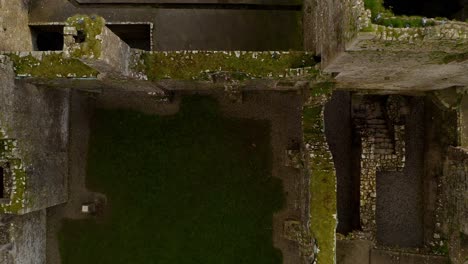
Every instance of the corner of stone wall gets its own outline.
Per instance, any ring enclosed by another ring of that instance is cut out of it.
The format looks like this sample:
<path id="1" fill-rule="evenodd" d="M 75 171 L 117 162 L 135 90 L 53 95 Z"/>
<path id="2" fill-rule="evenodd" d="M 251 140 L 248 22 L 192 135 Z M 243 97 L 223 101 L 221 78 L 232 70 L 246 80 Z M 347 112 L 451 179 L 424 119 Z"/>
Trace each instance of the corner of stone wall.
<path id="1" fill-rule="evenodd" d="M 442 228 L 448 240 L 448 253 L 453 264 L 465 264 L 468 257 L 468 249 L 466 245 L 468 237 L 468 189 L 467 185 L 468 181 L 468 149 L 460 147 L 449 147 L 447 158 L 444 165 L 444 180 L 442 196 L 442 201 L 444 205 L 444 222 Z"/>
<path id="2" fill-rule="evenodd" d="M 311 51 L 321 56 L 322 62 L 322 67 L 326 67 L 338 54 L 344 51 L 347 44 L 353 41 L 359 31 L 361 30 L 364 19 L 367 15 L 362 13 L 366 11 L 362 0 L 340 0 L 338 4 L 334 1 L 328 0 L 305 0 L 303 10 L 304 50 Z"/>
<path id="3" fill-rule="evenodd" d="M 0 51 L 28 51 L 32 50 L 32 36 L 28 24 L 29 20 L 28 15 L 28 11 L 29 1 L 17 0 L 0 0 Z"/>
<path id="4" fill-rule="evenodd" d="M 10 183 L 5 189 L 8 193 L 8 200 L 0 204 L 0 213 L 23 214 L 39 210 L 65 202 L 67 198 L 68 156 L 68 125 L 69 89 L 57 89 L 35 86 L 22 81 L 15 80 L 15 75 L 12 64 L 6 57 L 0 57 L 0 66 L 0 148 L 0 159 L 7 167 Z"/>

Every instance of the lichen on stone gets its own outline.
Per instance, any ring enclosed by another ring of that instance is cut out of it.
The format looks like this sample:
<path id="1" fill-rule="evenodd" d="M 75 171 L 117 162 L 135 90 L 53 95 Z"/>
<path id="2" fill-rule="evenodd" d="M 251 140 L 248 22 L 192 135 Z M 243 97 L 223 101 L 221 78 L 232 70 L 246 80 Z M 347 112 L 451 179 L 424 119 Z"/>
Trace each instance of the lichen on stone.
<path id="1" fill-rule="evenodd" d="M 25 207 L 27 203 L 26 200 L 26 173 L 23 164 L 22 160 L 16 157 L 16 140 L 12 139 L 8 139 L 4 130 L 0 130 L 0 141 L 1 145 L 0 154 L 0 161 L 6 162 L 9 166 L 8 171 L 10 171 L 9 175 L 11 184 L 11 193 L 7 203 L 0 204 L 0 213 L 4 213 L 15 214 L 20 213 Z"/>
<path id="2" fill-rule="evenodd" d="M 140 57 L 134 60 L 138 62 L 134 67 L 135 72 L 146 72 L 149 80 L 171 79 L 184 80 L 210 80 L 210 76 L 214 73 L 221 72 L 229 72 L 232 78 L 240 80 L 264 78 L 265 79 L 297 78 L 316 74 L 317 70 L 315 68 L 316 63 L 311 53 L 303 52 L 258 52 L 236 51 L 225 52 L 219 51 L 176 51 L 174 52 L 158 52 L 140 53 L 136 55 Z"/>
<path id="3" fill-rule="evenodd" d="M 310 223 L 311 233 L 314 237 L 318 247 L 317 258 L 317 263 L 322 264 L 335 264 L 336 242 L 335 233 L 337 221 L 336 218 L 336 179 L 333 159 L 326 140 L 324 122 L 324 105 L 331 94 L 333 83 L 329 81 L 323 81 L 311 87 L 310 97 L 303 110 L 303 129 L 305 145 L 309 154 L 310 184 L 310 209 L 311 221 Z"/>
<path id="4" fill-rule="evenodd" d="M 62 52 L 44 52 L 42 53 L 12 53 L 7 55 L 13 63 L 15 73 L 19 77 L 33 77 L 49 79 L 60 78 L 91 78 L 96 77 L 98 72 L 76 59 L 68 58 L 64 58 Z"/>
<path id="5" fill-rule="evenodd" d="M 87 59 L 99 58 L 101 55 L 102 40 L 100 36 L 105 25 L 105 21 L 102 17 L 95 15 L 87 16 L 89 15 L 76 15 L 71 17 L 66 20 L 66 26 L 75 28 L 77 32 L 76 40 L 74 44 L 70 46 L 68 51 L 72 57 L 79 58 L 89 58 Z M 78 39 L 82 36 L 85 39 Z"/>
<path id="6" fill-rule="evenodd" d="M 443 56 L 442 62 L 445 63 L 456 62 L 460 62 L 467 61 L 468 59 L 468 52 L 465 52 L 463 53 L 447 54 L 444 58 Z"/>

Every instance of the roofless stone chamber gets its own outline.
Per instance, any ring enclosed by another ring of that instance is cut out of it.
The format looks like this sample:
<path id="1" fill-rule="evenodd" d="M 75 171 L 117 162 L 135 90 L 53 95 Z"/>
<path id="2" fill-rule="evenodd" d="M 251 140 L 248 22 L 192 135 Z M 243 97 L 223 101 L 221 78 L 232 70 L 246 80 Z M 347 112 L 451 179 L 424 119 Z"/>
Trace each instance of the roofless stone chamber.
<path id="1" fill-rule="evenodd" d="M 382 1 L 274 0 L 261 1 L 173 0 L 36 0 L 0 1 L 0 160 L 3 168 L 5 199 L 0 201 L 0 263 L 13 264 L 125 263 L 142 262 L 192 263 L 350 264 L 408 263 L 465 264 L 467 223 L 466 196 L 468 115 L 467 84 L 468 25 L 464 22 L 424 15 L 409 17 L 384 8 Z"/>

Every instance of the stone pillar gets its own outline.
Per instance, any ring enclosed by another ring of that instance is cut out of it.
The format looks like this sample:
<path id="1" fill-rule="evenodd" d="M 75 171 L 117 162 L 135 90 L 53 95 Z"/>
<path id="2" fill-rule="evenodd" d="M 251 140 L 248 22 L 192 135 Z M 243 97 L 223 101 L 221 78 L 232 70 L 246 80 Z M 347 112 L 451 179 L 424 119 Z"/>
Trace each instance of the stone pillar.
<path id="1" fill-rule="evenodd" d="M 116 79 L 146 79 L 146 76 L 137 75 L 131 70 L 131 65 L 133 54 L 130 47 L 109 29 L 105 25 L 105 21 L 102 17 L 94 16 L 84 16 L 78 15 L 67 19 L 64 29 L 64 48 L 65 56 L 78 59 L 87 65 L 100 72 L 99 78 L 103 79 L 107 78 Z"/>

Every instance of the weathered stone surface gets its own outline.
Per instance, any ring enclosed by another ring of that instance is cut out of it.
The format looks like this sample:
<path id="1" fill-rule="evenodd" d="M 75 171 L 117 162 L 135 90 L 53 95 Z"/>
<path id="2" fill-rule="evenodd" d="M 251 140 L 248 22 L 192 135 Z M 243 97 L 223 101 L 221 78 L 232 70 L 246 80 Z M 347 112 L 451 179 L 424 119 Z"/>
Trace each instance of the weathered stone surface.
<path id="1" fill-rule="evenodd" d="M 89 7 L 80 7 L 67 0 L 42 0 L 31 3 L 30 22 L 64 22 L 68 17 L 78 14 L 97 14 L 103 17 L 107 22 L 152 22 L 155 26 L 153 32 L 153 50 L 160 51 L 189 50 L 248 50 L 252 51 L 269 50 L 302 50 L 302 12 L 298 10 L 246 10 L 224 9 L 196 9 L 166 8 L 162 9 L 142 7 L 132 7 L 114 6 L 107 8 Z"/>
<path id="2" fill-rule="evenodd" d="M 468 179 L 468 150 L 463 147 L 449 147 L 448 154 L 444 167 L 444 184 L 442 197 L 442 201 L 444 205 L 443 212 L 444 216 L 443 227 L 443 235 L 448 238 L 448 249 L 450 256 L 452 262 L 456 264 L 463 264 L 468 256 L 467 243 L 466 238 L 468 234 L 467 222 L 468 216 L 468 189 L 467 185 Z"/>
<path id="3" fill-rule="evenodd" d="M 68 148 L 68 115 L 69 89 L 53 89 L 35 86 L 20 82 L 14 82 L 12 65 L 6 62 L 0 72 L 0 119 L 2 128 L 8 137 L 16 140 L 17 144 L 15 154 L 20 159 L 25 170 L 26 186 L 24 200 L 25 206 L 18 213 L 25 213 L 41 209 L 65 202 L 67 197 Z"/>
<path id="4" fill-rule="evenodd" d="M 96 16 L 83 16 L 77 15 L 66 20 L 66 26 L 64 29 L 64 36 L 65 39 L 64 52 L 65 57 L 71 57 L 80 60 L 87 65 L 100 72 L 99 78 L 127 79 L 128 78 L 146 79 L 146 75 L 140 75 L 136 76 L 131 70 L 131 59 L 132 53 L 130 47 L 109 29 L 105 25 L 104 18 Z"/>
<path id="5" fill-rule="evenodd" d="M 382 250 L 372 249 L 371 251 L 370 258 L 371 262 L 369 263 L 384 264 L 399 264 L 400 262 L 400 254 L 399 252 L 395 252 Z"/>
<path id="6" fill-rule="evenodd" d="M 375 212 L 377 197 L 376 181 L 378 173 L 382 171 L 402 171 L 405 166 L 405 133 L 406 129 L 405 124 L 399 124 L 389 120 L 388 113 L 392 111 L 390 102 L 396 100 L 393 96 L 388 97 L 384 104 L 378 96 L 354 96 L 352 106 L 352 115 L 355 128 L 361 138 L 361 143 L 362 151 L 361 158 L 360 197 L 361 203 L 360 214 L 363 231 L 368 232 L 375 237 L 376 227 L 376 212 Z M 394 116 L 400 115 L 404 116 L 402 109 L 398 109 L 401 113 L 393 113 Z"/>
<path id="7" fill-rule="evenodd" d="M 304 49 L 308 51 L 313 51 L 321 55 L 323 67 L 329 65 L 338 54 L 344 51 L 346 44 L 355 37 L 359 29 L 361 13 L 364 8 L 364 2 L 359 0 L 347 0 L 343 1 L 323 0 L 305 0 L 303 7 L 304 14 L 303 23 Z"/>
<path id="8" fill-rule="evenodd" d="M 25 1 L 21 1 L 17 0 L 13 1 L 8 0 L 6 1 L 2 0 L 0 4 L 0 51 L 28 51 L 32 49 L 32 40 L 28 24 L 28 4 L 25 4 Z"/>
<path id="9" fill-rule="evenodd" d="M 403 264 L 449 264 L 449 261 L 447 257 L 422 255 L 407 253 L 401 253 L 400 258 L 400 263 Z"/>
<path id="10" fill-rule="evenodd" d="M 370 251 L 372 247 L 372 243 L 370 241 L 362 240 L 337 240 L 337 257 L 336 264 L 368 264 L 370 260 Z"/>
<path id="11" fill-rule="evenodd" d="M 420 91 L 437 90 L 452 87 L 465 87 L 468 83 L 468 61 L 462 59 L 464 54 L 468 51 L 468 40 L 446 40 L 421 42 L 415 48 L 415 44 L 402 43 L 393 41 L 377 41 L 374 33 L 360 33 L 357 39 L 347 48 L 346 52 L 341 55 L 326 68 L 325 72 L 338 73 L 336 77 L 338 89 L 360 89 L 383 93 L 416 93 Z"/>
<path id="12" fill-rule="evenodd" d="M 459 107 L 459 117 L 460 125 L 459 129 L 460 139 L 460 145 L 465 148 L 468 147 L 468 94 L 467 96 L 466 94 L 462 96 L 461 101 Z"/>
<path id="13" fill-rule="evenodd" d="M 36 212 L 31 213 L 21 216 L 17 216 L 13 222 L 13 235 L 15 238 L 12 249 L 10 253 L 14 260 L 13 264 L 46 264 L 46 210 L 41 210 Z"/>

